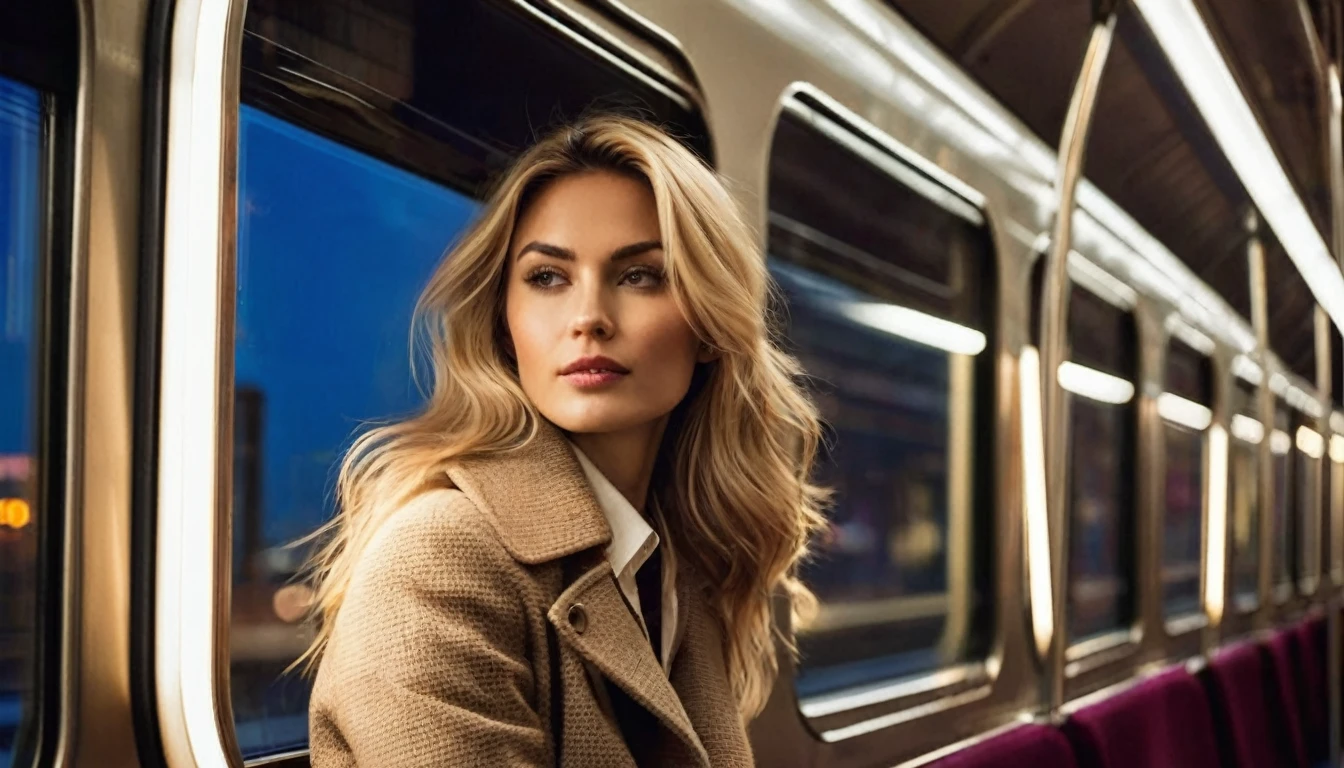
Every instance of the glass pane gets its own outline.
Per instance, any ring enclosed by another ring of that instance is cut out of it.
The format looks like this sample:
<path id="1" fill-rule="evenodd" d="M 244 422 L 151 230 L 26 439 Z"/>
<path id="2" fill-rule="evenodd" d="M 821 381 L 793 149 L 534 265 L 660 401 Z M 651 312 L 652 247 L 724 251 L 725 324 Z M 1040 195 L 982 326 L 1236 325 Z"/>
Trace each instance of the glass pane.
<path id="1" fill-rule="evenodd" d="M 1166 444 L 1165 515 L 1162 573 L 1164 615 L 1169 617 L 1194 612 L 1200 609 L 1199 593 L 1201 568 L 1204 434 L 1169 424 L 1165 426 Z"/>
<path id="2" fill-rule="evenodd" d="M 0 767 L 11 763 L 21 724 L 31 713 L 37 607 L 38 528 L 42 518 L 35 499 L 37 469 L 35 465 L 37 327 L 38 265 L 40 256 L 42 111 L 40 93 L 28 87 L 0 77 Z"/>
<path id="3" fill-rule="evenodd" d="M 1292 439 L 1289 434 L 1290 419 L 1286 410 L 1277 408 L 1275 418 L 1275 428 L 1270 437 L 1272 459 L 1273 489 L 1272 511 L 1273 517 L 1273 563 L 1274 585 L 1284 586 L 1291 584 L 1291 520 L 1289 514 L 1290 505 L 1289 462 L 1292 449 Z"/>
<path id="4" fill-rule="evenodd" d="M 787 342 L 807 370 L 829 431 L 818 480 L 836 490 L 828 529 L 814 544 L 815 555 L 801 573 L 822 602 L 818 619 L 798 632 L 802 661 L 794 682 L 801 698 L 926 672 L 982 652 L 981 592 L 971 546 L 973 454 L 976 385 L 984 372 L 981 294 L 993 253 L 977 211 L 910 168 L 878 168 L 861 155 L 839 127 L 816 115 L 824 131 L 788 112 L 781 119 L 771 150 L 769 266 L 787 304 Z M 917 332 L 889 318 L 896 316 L 939 327 L 945 335 L 979 339 L 974 355 Z"/>
<path id="5" fill-rule="evenodd" d="M 1132 615 L 1127 526 L 1130 518 L 1128 483 L 1122 476 L 1125 460 L 1123 452 L 1128 444 L 1130 413 L 1128 408 L 1091 401 L 1079 397 L 1073 399 L 1071 407 L 1071 459 L 1070 502 L 1071 510 L 1070 543 L 1069 630 L 1071 639 L 1076 641 L 1124 627 Z"/>
<path id="6" fill-rule="evenodd" d="M 1132 460 L 1134 340 L 1132 315 L 1077 286 L 1070 295 L 1069 322 L 1070 361 L 1060 370 L 1059 382 L 1070 394 L 1070 497 L 1068 617 L 1069 639 L 1074 642 L 1125 627 L 1132 618 L 1133 582 L 1131 535 L 1132 517 Z"/>
<path id="7" fill-rule="evenodd" d="M 446 247 L 477 209 L 472 200 L 246 106 L 241 109 L 236 354 L 234 552 L 232 695 L 239 743 L 247 757 L 304 747 L 307 740 L 307 683 L 296 674 L 281 675 L 310 639 L 296 622 L 307 599 L 302 587 L 286 586 L 306 553 L 287 546 L 332 514 L 332 481 L 341 453 L 363 421 L 401 415 L 416 407 L 420 399 L 408 375 L 407 336 L 414 301 Z"/>
<path id="8" fill-rule="evenodd" d="M 1243 606 L 1253 605 L 1257 601 L 1259 572 L 1259 473 L 1258 446 L 1236 440 L 1232 445 L 1231 456 L 1231 504 L 1233 544 L 1233 585 L 1234 595 Z"/>
<path id="9" fill-rule="evenodd" d="M 1293 495 L 1294 517 L 1296 536 L 1297 578 L 1302 579 L 1313 578 L 1319 574 L 1319 564 L 1313 549 L 1319 545 L 1319 540 L 1315 485 L 1315 477 L 1319 460 L 1300 450 L 1294 450 L 1293 457 L 1295 485 Z"/>

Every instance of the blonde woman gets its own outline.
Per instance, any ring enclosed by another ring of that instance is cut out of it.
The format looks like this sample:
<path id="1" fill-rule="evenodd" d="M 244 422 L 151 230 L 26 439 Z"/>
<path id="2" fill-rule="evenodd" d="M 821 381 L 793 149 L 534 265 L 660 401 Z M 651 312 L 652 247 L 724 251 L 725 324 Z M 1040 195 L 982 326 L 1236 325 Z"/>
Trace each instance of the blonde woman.
<path id="1" fill-rule="evenodd" d="M 820 431 L 814 407 L 795 382 L 798 366 L 771 343 L 767 313 L 768 275 L 750 232 L 715 174 L 664 132 L 634 119 L 599 116 L 546 137 L 518 159 L 473 226 L 435 272 L 417 307 L 433 359 L 434 388 L 423 413 L 364 435 L 345 460 L 339 484 L 340 511 L 313 566 L 319 634 L 306 659 L 318 665 L 310 715 L 313 766 L 747 766 L 753 762 L 744 724 L 762 709 L 777 667 L 769 599 L 781 587 L 799 610 L 811 599 L 790 570 L 819 522 L 822 493 L 807 482 Z"/>

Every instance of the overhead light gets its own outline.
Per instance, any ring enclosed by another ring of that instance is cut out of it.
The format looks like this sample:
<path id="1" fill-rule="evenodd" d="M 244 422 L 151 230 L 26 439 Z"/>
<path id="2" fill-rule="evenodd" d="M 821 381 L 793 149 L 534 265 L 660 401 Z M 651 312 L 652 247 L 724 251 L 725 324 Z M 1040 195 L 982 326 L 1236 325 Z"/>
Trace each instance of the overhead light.
<path id="1" fill-rule="evenodd" d="M 1336 432 L 1340 433 L 1344 433 L 1344 413 L 1337 412 L 1333 412 L 1330 416 L 1329 420 L 1330 428 Z"/>
<path id="2" fill-rule="evenodd" d="M 1325 442 L 1321 434 L 1305 426 L 1300 426 L 1296 434 L 1296 445 L 1299 451 L 1313 458 L 1319 459 L 1325 454 Z"/>
<path id="3" fill-rule="evenodd" d="M 1272 453 L 1276 455 L 1287 455 L 1291 450 L 1293 441 L 1287 432 L 1277 429 L 1272 431 L 1270 438 L 1270 448 Z"/>
<path id="4" fill-rule="evenodd" d="M 1234 414 L 1231 423 L 1231 434 L 1238 439 L 1251 444 L 1259 444 L 1264 438 L 1264 427 L 1261 422 L 1253 418 L 1240 414 Z"/>
<path id="5" fill-rule="evenodd" d="M 1322 306 L 1338 328 L 1344 329 L 1344 279 L 1326 244 L 1299 197 L 1192 0 L 1134 0 L 1141 14 L 1243 185 L 1260 212 Z"/>
<path id="6" fill-rule="evenodd" d="M 980 331 L 908 308 L 886 303 L 845 301 L 840 303 L 839 310 L 845 317 L 877 330 L 954 354 L 977 355 L 985 349 L 987 343 L 986 336 Z"/>
<path id="7" fill-rule="evenodd" d="M 1102 403 L 1117 405 L 1128 403 L 1133 399 L 1135 388 L 1133 383 L 1119 377 L 1066 360 L 1058 368 L 1058 381 L 1061 387 L 1070 393 Z"/>
<path id="8" fill-rule="evenodd" d="M 1197 431 L 1202 431 L 1208 428 L 1212 420 L 1212 412 L 1208 407 L 1169 392 L 1163 392 L 1157 399 L 1158 412 L 1164 419 Z"/>

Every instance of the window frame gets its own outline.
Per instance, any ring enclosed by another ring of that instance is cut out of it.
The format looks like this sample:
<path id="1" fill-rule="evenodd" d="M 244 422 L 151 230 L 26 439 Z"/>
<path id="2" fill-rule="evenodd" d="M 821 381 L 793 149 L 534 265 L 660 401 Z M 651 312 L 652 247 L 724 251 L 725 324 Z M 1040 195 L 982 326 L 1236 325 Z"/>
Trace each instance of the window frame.
<path id="1" fill-rule="evenodd" d="M 69 355 L 76 342 L 78 277 L 83 256 L 79 235 L 87 205 L 80 196 L 89 130 L 87 77 L 89 42 L 81 32 L 80 18 L 89 12 L 82 0 L 72 0 L 21 16 L 19 24 L 0 26 L 0 55 L 0 76 L 37 91 L 41 111 L 38 190 L 39 232 L 33 311 L 33 462 L 38 469 L 31 480 L 37 540 L 32 648 L 33 688 L 18 723 L 13 751 L 13 767 L 55 763 L 61 743 L 73 729 L 75 680 L 69 671 L 76 639 L 64 630 L 73 624 L 73 601 L 66 598 L 75 586 L 65 562 L 72 554 L 74 527 L 69 518 L 69 492 L 78 444 L 67 443 L 68 431 L 78 410 Z M 26 47 L 23 34 L 43 35 L 43 48 Z"/>
<path id="2" fill-rule="evenodd" d="M 969 399 L 970 423 L 989 436 L 973 437 L 965 452 L 972 496 L 964 511 L 969 527 L 966 546 L 980 559 L 999 560 L 997 552 L 981 553 L 976 547 L 989 537 L 976 537 L 973 531 L 1002 529 L 996 499 L 1001 468 L 991 453 L 1000 437 L 994 404 L 1001 399 L 997 380 L 1002 256 L 994 215 L 982 193 L 867 121 L 823 91 L 807 83 L 794 83 L 783 91 L 768 131 L 765 161 L 767 183 L 761 196 L 768 213 L 770 166 L 774 139 L 786 113 L 815 130 L 823 140 L 832 142 L 901 184 L 906 174 L 920 178 L 922 184 L 955 201 L 955 208 L 973 210 L 990 242 L 985 268 L 992 272 L 981 282 L 986 346 L 974 362 L 972 377 L 977 389 Z M 782 663 L 776 687 L 788 685 L 795 712 L 823 742 L 842 743 L 853 737 L 883 733 L 885 739 L 897 738 L 894 729 L 913 727 L 934 717 L 947 717 L 1000 704 L 1011 694 L 1012 676 L 1004 674 L 1002 659 L 996 659 L 994 649 L 1001 646 L 1008 624 L 991 585 L 984 587 L 987 657 L 965 660 L 924 673 L 883 683 L 849 687 L 801 701 L 793 691 L 797 662 Z M 947 210 L 947 206 L 921 188 L 904 186 Z M 982 565 L 987 576 L 1003 572 L 999 562 Z M 776 621 L 790 636 L 793 630 L 786 613 Z M 958 472 L 950 463 L 949 477 Z M 965 214 L 950 212 L 974 223 Z"/>
<path id="3" fill-rule="evenodd" d="M 152 353 L 137 387 L 140 409 L 158 417 L 136 446 L 152 476 L 136 503 L 136 521 L 147 556 L 136 591 L 149 590 L 153 597 L 136 626 L 133 657 L 152 671 L 153 689 L 135 694 L 136 725 L 169 764 L 243 764 L 233 725 L 227 634 L 231 610 L 229 599 L 233 359 L 238 132 L 246 3 L 241 0 L 181 0 L 156 3 L 151 31 L 163 34 L 157 46 L 172 52 L 162 61 L 162 88 L 146 99 L 148 115 L 164 110 L 159 124 L 146 120 L 146 137 L 159 137 L 157 157 L 145 157 L 146 168 L 161 177 L 160 198 L 147 206 L 149 220 L 144 262 L 158 306 L 142 308 L 141 340 Z M 543 21 L 563 43 L 594 51 L 614 66 L 674 89 L 682 79 L 667 77 L 654 59 L 623 44 L 610 29 L 578 21 L 579 13 L 540 8 L 522 0 L 506 0 L 510 8 Z M 307 749 L 248 760 L 247 765 L 307 766 Z M 405 165 L 405 159 L 346 141 L 346 145 L 384 161 Z M 324 128 L 296 120 L 297 125 L 320 132 Z M 658 46 L 676 49 L 674 41 L 659 39 Z M 697 92 L 687 102 L 700 109 Z"/>
<path id="4" fill-rule="evenodd" d="M 1130 582 L 1130 615 L 1127 621 L 1115 629 L 1078 640 L 1072 638 L 1069 615 L 1075 511 L 1073 505 L 1074 455 L 1073 411 L 1078 394 L 1068 394 L 1069 465 L 1065 479 L 1065 489 L 1068 540 L 1064 544 L 1064 589 L 1057 599 L 1064 601 L 1064 625 L 1055 630 L 1064 633 L 1064 674 L 1067 697 L 1073 697 L 1077 688 L 1091 688 L 1091 679 L 1127 663 L 1140 650 L 1144 634 L 1140 592 L 1142 588 L 1138 557 L 1138 531 L 1142 494 L 1138 488 L 1138 448 L 1141 443 L 1139 402 L 1142 396 L 1140 384 L 1143 380 L 1142 339 L 1137 296 L 1129 290 L 1117 290 L 1122 285 L 1079 254 L 1070 254 L 1070 274 L 1073 291 L 1082 291 L 1120 313 L 1128 344 L 1128 372 L 1104 372 L 1124 379 L 1135 388 L 1127 403 L 1111 405 L 1121 413 L 1121 422 L 1127 430 L 1119 452 L 1122 476 L 1121 486 L 1130 488 L 1122 510 L 1129 518 L 1120 520 L 1120 554 L 1125 559 L 1120 566 L 1130 572 L 1121 576 Z M 1067 327 L 1072 351 L 1073 304 L 1071 299 Z M 1074 361 L 1071 353 L 1065 362 Z"/>

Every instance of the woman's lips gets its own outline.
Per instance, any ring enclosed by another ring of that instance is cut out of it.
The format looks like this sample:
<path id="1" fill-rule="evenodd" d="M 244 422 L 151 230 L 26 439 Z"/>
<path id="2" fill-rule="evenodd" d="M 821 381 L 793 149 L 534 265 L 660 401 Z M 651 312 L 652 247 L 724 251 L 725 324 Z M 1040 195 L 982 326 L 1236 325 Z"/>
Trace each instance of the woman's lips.
<path id="1" fill-rule="evenodd" d="M 587 369 L 564 374 L 563 378 L 575 387 L 582 389 L 592 389 L 599 388 L 613 384 L 624 378 L 627 374 L 613 370 L 603 369 Z"/>

